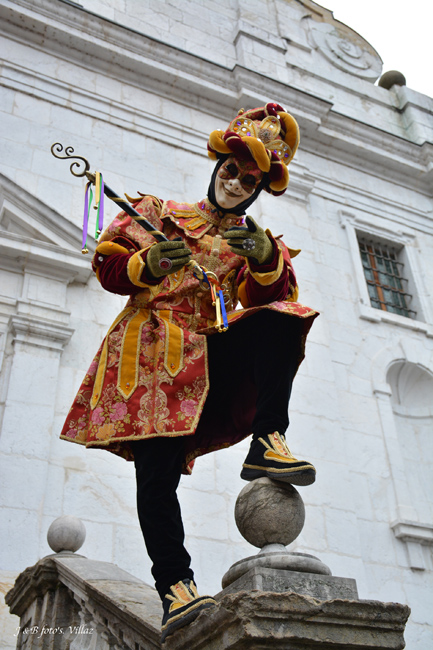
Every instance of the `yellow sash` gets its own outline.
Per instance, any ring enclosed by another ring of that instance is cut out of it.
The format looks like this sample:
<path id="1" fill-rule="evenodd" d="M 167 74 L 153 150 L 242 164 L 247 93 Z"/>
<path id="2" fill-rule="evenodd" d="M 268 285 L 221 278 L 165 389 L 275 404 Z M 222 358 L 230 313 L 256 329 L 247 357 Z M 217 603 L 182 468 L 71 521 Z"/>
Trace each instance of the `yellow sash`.
<path id="1" fill-rule="evenodd" d="M 124 399 L 129 399 L 137 387 L 138 383 L 139 363 L 141 334 L 143 325 L 150 320 L 151 310 L 127 306 L 119 315 L 108 330 L 101 353 L 90 403 L 92 409 L 96 408 L 101 396 L 107 366 L 108 346 L 108 338 L 117 325 L 126 317 L 130 315 L 123 335 L 118 370 L 117 389 Z M 171 377 L 175 377 L 184 367 L 183 355 L 184 345 L 184 333 L 182 329 L 171 322 L 172 311 L 168 310 L 154 311 L 164 322 L 165 332 L 164 368 Z"/>

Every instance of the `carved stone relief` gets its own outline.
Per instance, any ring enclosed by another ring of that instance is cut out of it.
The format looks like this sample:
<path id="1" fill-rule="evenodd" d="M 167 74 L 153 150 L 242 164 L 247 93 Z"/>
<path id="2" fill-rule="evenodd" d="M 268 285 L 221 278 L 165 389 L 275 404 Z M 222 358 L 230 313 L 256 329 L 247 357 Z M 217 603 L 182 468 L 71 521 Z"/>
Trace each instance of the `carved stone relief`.
<path id="1" fill-rule="evenodd" d="M 354 75 L 373 82 L 380 76 L 382 69 L 382 62 L 379 56 L 368 42 L 341 24 L 341 28 L 338 24 L 307 19 L 304 23 L 309 27 L 309 40 L 312 47 L 316 49 L 329 61 L 339 69 Z"/>

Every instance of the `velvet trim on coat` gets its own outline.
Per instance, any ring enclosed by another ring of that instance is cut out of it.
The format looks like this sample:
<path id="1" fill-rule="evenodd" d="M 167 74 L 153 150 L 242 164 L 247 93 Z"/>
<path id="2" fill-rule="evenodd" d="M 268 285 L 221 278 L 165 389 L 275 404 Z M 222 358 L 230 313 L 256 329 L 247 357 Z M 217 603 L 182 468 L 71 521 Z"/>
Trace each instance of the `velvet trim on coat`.
<path id="1" fill-rule="evenodd" d="M 247 390 L 249 385 L 241 370 L 227 369 L 227 373 L 239 372 L 239 390 L 230 396 L 231 403 L 223 405 L 232 415 L 229 422 L 225 420 L 210 438 L 201 417 L 209 391 L 216 388 L 209 385 L 207 336 L 225 336 L 214 329 L 215 311 L 209 291 L 203 288 L 190 269 L 186 268 L 151 283 L 146 277 L 146 255 L 155 240 L 135 221 L 122 212 L 101 236 L 93 261 L 93 267 L 103 287 L 108 291 L 130 296 L 127 304 L 111 326 L 86 374 L 70 410 L 61 434 L 62 439 L 96 448 L 103 448 L 132 461 L 130 441 L 156 437 L 189 436 L 184 471 L 190 472 L 196 456 L 231 445 L 249 435 L 254 411 L 254 389 Z M 297 293 L 296 280 L 288 249 L 282 241 L 273 239 L 274 257 L 267 266 L 257 266 L 231 251 L 222 233 L 240 223 L 238 216 L 227 214 L 218 222 L 211 213 L 207 218 L 205 202 L 199 210 L 192 204 L 181 204 L 171 201 L 163 204 L 153 197 L 145 196 L 134 207 L 169 238 L 182 237 L 192 252 L 192 258 L 213 272 L 226 287 L 228 318 L 230 327 L 261 309 L 271 309 L 285 318 L 301 318 L 300 340 L 293 342 L 298 355 L 298 364 L 303 360 L 305 339 L 317 312 L 295 301 Z M 245 308 L 236 309 L 240 298 Z M 263 335 L 273 337 L 271 331 Z"/>

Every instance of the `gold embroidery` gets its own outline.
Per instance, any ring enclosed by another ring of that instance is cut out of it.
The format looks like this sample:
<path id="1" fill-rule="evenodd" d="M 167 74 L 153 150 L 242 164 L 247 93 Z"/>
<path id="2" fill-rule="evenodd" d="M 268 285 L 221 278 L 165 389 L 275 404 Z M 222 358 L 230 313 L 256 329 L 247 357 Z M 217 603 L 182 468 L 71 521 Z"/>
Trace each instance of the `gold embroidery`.
<path id="1" fill-rule="evenodd" d="M 80 388 L 62 435 L 63 439 L 90 447 L 107 449 L 130 460 L 132 458 L 128 441 L 156 437 L 174 437 L 193 434 L 196 430 L 209 389 L 207 348 L 205 335 L 213 333 L 212 307 L 209 290 L 198 297 L 199 284 L 190 269 L 168 276 L 155 291 L 155 284 L 137 289 L 138 293 L 130 298 L 128 306 L 111 327 L 85 378 Z M 223 278 L 236 296 L 236 288 L 227 280 L 231 271 L 235 279 L 245 262 L 242 257 L 233 255 L 223 239 L 220 246 L 214 236 L 219 230 L 209 223 L 198 226 L 202 216 L 186 204 L 178 206 L 189 210 L 176 210 L 176 203 L 164 204 L 162 220 L 167 234 L 174 237 L 182 229 L 188 237 L 194 258 L 208 268 L 212 259 L 216 262 L 215 272 L 219 279 Z M 149 234 L 142 226 L 125 215 L 119 215 L 105 233 L 103 241 L 121 234 L 130 239 L 141 249 L 153 243 Z M 290 302 L 279 301 L 267 308 L 304 318 L 317 315 L 313 310 Z M 155 202 L 148 195 L 138 209 L 153 225 L 155 229 L 162 229 Z M 138 311 L 151 309 L 150 317 L 138 336 Z M 266 307 L 263 306 L 229 314 L 232 322 Z M 239 220 L 235 215 L 228 215 L 221 220 L 220 227 L 223 231 Z M 129 345 L 133 355 L 130 379 L 123 374 L 129 364 L 125 355 Z M 118 386 L 127 393 L 136 382 L 137 362 L 138 366 L 138 380 L 133 399 L 122 396 Z M 177 343 L 172 333 L 177 326 L 183 331 L 184 339 Z M 176 371 L 176 355 L 183 358 L 179 362 L 179 374 L 175 380 L 169 371 Z M 210 450 L 204 446 L 190 453 L 188 459 Z M 111 253 L 115 244 L 108 241 L 107 253 Z M 169 318 L 163 319 L 159 311 L 166 311 Z M 218 255 L 212 256 L 212 251 L 219 248 Z M 137 280 L 141 265 L 137 261 Z M 169 205 L 176 214 L 168 214 Z M 219 448 L 230 445 L 223 443 L 214 447 Z M 188 230 L 188 223 L 197 229 Z M 118 252 L 136 253 L 122 249 Z"/>
<path id="2" fill-rule="evenodd" d="M 194 203 L 194 210 L 204 219 L 208 222 L 216 226 L 220 225 L 221 219 L 217 216 L 212 216 L 209 212 L 204 209 L 202 209 L 199 203 Z M 202 204 L 204 203 L 206 207 L 210 210 L 210 204 L 206 199 Z"/>
<path id="3" fill-rule="evenodd" d="M 203 218 L 201 217 L 195 217 L 185 223 L 185 228 L 188 230 L 195 230 L 206 223 L 208 222 Z"/>
<path id="4" fill-rule="evenodd" d="M 185 266 L 175 273 L 173 273 L 168 276 L 170 285 L 169 290 L 169 292 L 172 292 L 176 290 L 182 283 L 184 279 L 185 271 Z"/>
<path id="5" fill-rule="evenodd" d="M 212 239 L 210 252 L 209 253 L 209 260 L 207 264 L 208 270 L 214 272 L 216 267 L 219 262 L 219 256 L 222 242 L 222 238 L 219 234 Z"/>
<path id="6" fill-rule="evenodd" d="M 150 318 L 150 311 L 146 309 L 142 309 L 131 316 L 124 331 L 120 354 L 118 370 L 117 388 L 121 395 L 127 400 L 134 392 L 138 384 L 139 360 L 141 346 L 140 346 L 142 327 Z"/>
<path id="7" fill-rule="evenodd" d="M 189 435 L 194 433 L 197 427 L 202 411 L 203 406 L 208 394 L 210 385 L 209 380 L 209 370 L 207 344 L 204 348 L 205 373 L 204 382 L 204 388 L 201 398 L 198 403 L 195 416 L 188 429 L 174 432 L 167 432 L 159 431 L 152 434 L 148 434 L 140 435 L 135 432 L 132 434 L 127 436 L 117 437 L 115 439 L 103 441 L 104 440 L 91 440 L 85 443 L 86 447 L 99 446 L 116 446 L 117 442 L 122 442 L 130 440 L 135 440 L 152 438 L 157 437 L 177 437 L 183 435 Z M 72 442 L 78 442 L 77 440 L 66 436 L 61 436 L 65 439 Z"/>
<path id="8" fill-rule="evenodd" d="M 184 210 L 177 208 L 174 210 L 170 210 L 166 204 L 164 204 L 161 219 L 169 218 L 172 223 L 176 224 L 176 226 L 182 229 L 187 235 L 193 239 L 199 239 L 209 230 L 213 227 L 213 224 L 202 218 L 197 216 L 196 211 L 191 207 L 190 209 Z M 185 220 L 190 217 L 189 221 Z M 198 220 L 202 221 L 200 224 Z"/>
<path id="9" fill-rule="evenodd" d="M 165 328 L 165 335 L 164 368 L 171 377 L 176 377 L 183 368 L 184 366 L 184 333 L 182 329 L 172 322 L 172 318 L 173 312 L 166 310 L 161 310 L 158 315 L 164 320 Z"/>
<path id="10" fill-rule="evenodd" d="M 132 307 L 127 306 L 117 317 L 111 326 L 105 338 L 104 344 L 102 349 L 96 374 L 94 386 L 90 402 L 90 407 L 93 411 L 97 405 L 101 396 L 102 388 L 106 370 L 107 363 L 108 343 L 109 336 L 115 328 L 123 319 L 126 316 L 132 311 Z"/>

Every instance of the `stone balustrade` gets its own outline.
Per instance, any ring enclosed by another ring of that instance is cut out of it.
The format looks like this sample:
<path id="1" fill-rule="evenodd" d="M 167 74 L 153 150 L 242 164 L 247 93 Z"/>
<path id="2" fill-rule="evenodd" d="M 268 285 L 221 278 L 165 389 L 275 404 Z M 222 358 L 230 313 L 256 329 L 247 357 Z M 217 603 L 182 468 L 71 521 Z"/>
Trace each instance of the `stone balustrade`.
<path id="1" fill-rule="evenodd" d="M 12 612 L 20 617 L 20 629 L 17 639 L 17 649 L 41 650 L 49 647 L 59 650 L 153 650 L 160 647 L 160 624 L 162 608 L 156 591 L 144 583 L 113 564 L 89 560 L 82 556 L 63 551 L 58 554 L 46 557 L 20 574 L 13 588 L 7 595 L 7 602 Z"/>
<path id="2" fill-rule="evenodd" d="M 55 520 L 48 531 L 47 539 L 55 554 L 45 557 L 19 575 L 12 590 L 8 593 L 6 599 L 12 613 L 20 616 L 20 627 L 17 639 L 17 649 L 94 650 L 153 650 L 160 647 L 160 624 L 162 609 L 157 592 L 137 578 L 110 563 L 91 560 L 74 553 L 84 544 L 85 530 L 81 521 L 74 517 L 65 516 Z"/>
<path id="3" fill-rule="evenodd" d="M 261 650 L 265 648 L 295 650 L 307 647 L 323 650 L 401 650 L 405 645 L 403 635 L 410 609 L 405 605 L 358 599 L 355 580 L 331 576 L 328 568 L 317 558 L 302 554 L 287 553 L 283 543 L 299 534 L 304 521 L 304 507 L 301 497 L 293 487 L 274 483 L 268 479 L 260 479 L 242 490 L 237 503 L 237 523 L 242 533 L 248 535 L 261 550 L 257 555 L 234 564 L 223 578 L 224 589 L 216 597 L 217 605 L 201 612 L 197 619 L 166 639 L 164 646 L 167 650 Z M 89 559 L 75 553 L 84 543 L 85 529 L 81 521 L 74 517 L 65 516 L 53 521 L 46 537 L 55 554 L 47 556 L 21 573 L 5 598 L 11 612 L 20 617 L 17 650 L 152 650 L 161 647 L 160 638 L 161 604 L 156 590 L 113 564 Z M 277 530 L 277 505 L 284 516 L 286 525 Z M 263 522 L 257 506 L 266 501 L 268 516 Z M 258 523 L 254 531 L 245 523 L 252 518 Z"/>

